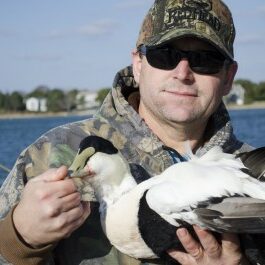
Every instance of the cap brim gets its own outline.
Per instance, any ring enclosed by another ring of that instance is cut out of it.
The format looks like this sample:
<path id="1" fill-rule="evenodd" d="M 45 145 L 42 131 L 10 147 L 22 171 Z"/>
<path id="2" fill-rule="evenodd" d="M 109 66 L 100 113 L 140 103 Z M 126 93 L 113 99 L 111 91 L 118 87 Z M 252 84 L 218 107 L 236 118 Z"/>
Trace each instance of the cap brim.
<path id="1" fill-rule="evenodd" d="M 234 60 L 234 56 L 230 53 L 222 43 L 219 38 L 216 34 L 212 34 L 211 36 L 202 32 L 198 32 L 194 30 L 188 29 L 180 29 L 178 28 L 177 30 L 173 30 L 166 32 L 168 33 L 160 34 L 155 36 L 146 43 L 145 44 L 145 45 L 150 46 L 159 46 L 173 40 L 174 39 L 178 39 L 186 37 L 195 37 L 202 40 L 206 41 L 212 45 L 217 49 L 223 54 L 233 60 Z"/>

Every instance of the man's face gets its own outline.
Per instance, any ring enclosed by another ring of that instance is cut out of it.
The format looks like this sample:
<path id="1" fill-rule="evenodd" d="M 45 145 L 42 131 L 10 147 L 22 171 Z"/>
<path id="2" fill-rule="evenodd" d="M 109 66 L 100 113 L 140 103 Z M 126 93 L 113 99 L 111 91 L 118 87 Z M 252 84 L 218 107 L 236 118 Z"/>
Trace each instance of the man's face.
<path id="1" fill-rule="evenodd" d="M 209 117 L 216 109 L 220 103 L 223 96 L 229 93 L 237 68 L 236 64 L 231 65 L 228 70 L 224 67 L 216 74 L 199 74 L 192 71 L 187 60 L 184 57 L 173 70 L 163 70 L 152 67 L 147 61 L 144 55 L 141 59 L 136 52 L 133 56 L 134 75 L 136 82 L 139 83 L 141 99 L 140 101 L 139 112 L 143 119 L 153 119 L 159 122 L 187 124 L 204 122 L 205 123 Z M 213 50 L 213 47 L 207 43 L 198 39 L 190 38 L 185 38 L 177 40 L 169 45 L 184 51 L 199 50 Z"/>

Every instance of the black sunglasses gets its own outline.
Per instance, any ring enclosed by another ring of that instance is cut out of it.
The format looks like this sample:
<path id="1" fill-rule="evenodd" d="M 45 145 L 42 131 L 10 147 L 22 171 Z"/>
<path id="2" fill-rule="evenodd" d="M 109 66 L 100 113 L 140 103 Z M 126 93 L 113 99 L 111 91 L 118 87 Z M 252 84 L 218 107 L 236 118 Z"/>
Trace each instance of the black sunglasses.
<path id="1" fill-rule="evenodd" d="M 186 51 L 178 50 L 174 48 L 166 46 L 160 47 L 150 47 L 142 45 L 138 48 L 139 54 L 145 55 L 149 64 L 153 67 L 164 70 L 171 70 L 175 68 L 183 58 L 187 59 L 189 63 L 191 70 L 199 74 L 216 74 L 221 70 L 225 63 L 232 63 L 233 61 L 227 58 L 218 51 L 210 50 L 204 50 Z"/>

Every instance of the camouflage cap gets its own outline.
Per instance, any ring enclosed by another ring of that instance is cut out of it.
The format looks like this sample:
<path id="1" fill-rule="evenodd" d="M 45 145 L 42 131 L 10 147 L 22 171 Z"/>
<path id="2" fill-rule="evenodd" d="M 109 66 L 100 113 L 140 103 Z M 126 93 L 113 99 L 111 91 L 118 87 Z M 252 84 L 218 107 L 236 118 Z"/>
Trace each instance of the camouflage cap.
<path id="1" fill-rule="evenodd" d="M 175 38 L 190 37 L 196 37 L 205 40 L 215 46 L 222 53 L 232 59 L 234 58 L 233 49 L 233 44 L 235 36 L 235 30 L 231 13 L 227 6 L 220 0 L 156 0 L 144 19 L 137 42 L 137 47 L 143 44 L 150 46 L 155 46 L 163 44 Z"/>

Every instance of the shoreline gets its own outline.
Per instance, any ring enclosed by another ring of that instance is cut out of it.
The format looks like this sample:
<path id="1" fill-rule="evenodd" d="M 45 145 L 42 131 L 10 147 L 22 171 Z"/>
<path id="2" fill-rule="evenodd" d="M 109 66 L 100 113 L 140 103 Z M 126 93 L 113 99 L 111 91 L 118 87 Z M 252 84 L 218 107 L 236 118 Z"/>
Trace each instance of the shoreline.
<path id="1" fill-rule="evenodd" d="M 240 110 L 257 109 L 265 109 L 265 101 L 262 101 L 258 102 L 254 102 L 250 104 L 236 105 L 237 104 L 226 105 L 227 109 L 230 110 Z"/>
<path id="2" fill-rule="evenodd" d="M 84 111 L 66 112 L 58 112 L 54 113 L 52 112 L 38 113 L 32 112 L 34 113 L 28 112 L 19 112 L 13 113 L 15 112 L 9 113 L 0 113 L 0 120 L 3 119 L 16 119 L 37 118 L 56 117 L 61 117 L 78 116 L 82 117 L 83 116 L 90 116 L 95 114 L 97 110 L 88 110 Z"/>
<path id="3" fill-rule="evenodd" d="M 37 118 L 54 117 L 58 117 L 79 116 L 87 116 L 94 115 L 97 111 L 99 109 L 92 109 L 90 110 L 79 111 L 67 112 L 58 112 L 54 113 L 52 112 L 38 113 L 24 112 L 0 113 L 0 120 L 3 119 L 14 119 L 33 118 Z M 265 101 L 261 101 L 263 102 L 255 102 L 251 104 L 237 105 L 236 104 L 230 105 L 226 105 L 227 109 L 230 110 L 239 110 L 260 109 L 265 109 Z"/>

